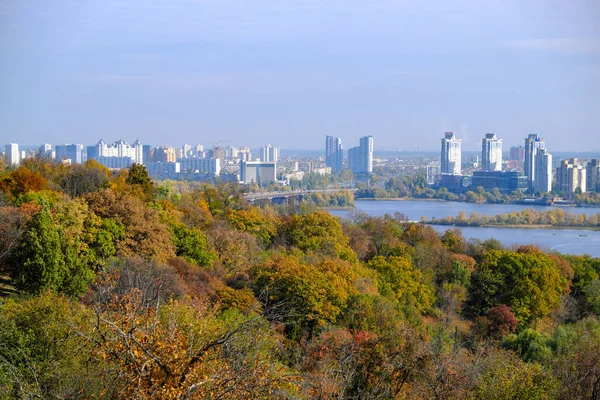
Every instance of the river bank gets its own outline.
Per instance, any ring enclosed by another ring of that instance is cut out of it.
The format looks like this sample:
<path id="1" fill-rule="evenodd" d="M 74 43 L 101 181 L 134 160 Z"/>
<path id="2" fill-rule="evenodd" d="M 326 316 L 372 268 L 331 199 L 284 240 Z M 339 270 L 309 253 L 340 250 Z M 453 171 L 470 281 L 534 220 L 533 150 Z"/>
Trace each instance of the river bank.
<path id="1" fill-rule="evenodd" d="M 552 205 L 530 202 L 521 202 L 523 201 L 515 202 L 498 203 L 488 202 L 472 202 L 457 200 L 451 200 L 432 198 L 399 197 L 401 198 L 355 198 L 355 201 L 367 201 L 371 202 L 386 201 L 407 201 L 430 202 L 452 203 L 469 204 L 498 205 L 515 205 L 538 208 L 539 207 L 551 207 L 565 209 L 577 208 L 578 209 L 600 209 L 600 205 L 556 204 Z"/>
<path id="2" fill-rule="evenodd" d="M 589 254 L 595 257 L 600 257 L 600 231 L 578 227 L 565 227 L 553 226 L 545 228 L 521 225 L 487 226 L 458 226 L 435 224 L 429 225 L 441 233 L 452 228 L 459 228 L 466 239 L 473 238 L 481 241 L 492 238 L 497 239 L 506 246 L 514 246 L 532 244 L 550 251 L 556 250 L 566 254 Z M 491 216 L 518 211 L 522 211 L 533 208 L 529 205 L 515 204 L 488 204 L 442 201 L 370 201 L 356 200 L 354 210 L 333 210 L 329 211 L 332 215 L 344 218 L 352 218 L 356 212 L 366 213 L 371 216 L 380 217 L 386 214 L 393 215 L 397 212 L 401 212 L 413 221 L 420 221 L 424 216 L 428 221 L 435 217 L 440 223 L 443 218 L 456 216 L 463 211 L 467 216 L 474 212 L 480 215 L 487 215 Z M 590 212 L 585 208 L 571 207 L 568 212 L 574 214 L 583 214 Z M 560 207 L 547 207 L 535 208 L 541 211 L 556 210 Z"/>
<path id="3" fill-rule="evenodd" d="M 600 231 L 600 227 L 582 226 L 568 226 L 545 224 L 535 224 L 531 225 L 525 224 L 484 224 L 480 225 L 460 224 L 447 224 L 439 223 L 439 221 L 428 221 L 424 224 L 430 225 L 456 227 L 484 228 L 492 228 L 515 229 L 552 229 L 579 230 Z"/>

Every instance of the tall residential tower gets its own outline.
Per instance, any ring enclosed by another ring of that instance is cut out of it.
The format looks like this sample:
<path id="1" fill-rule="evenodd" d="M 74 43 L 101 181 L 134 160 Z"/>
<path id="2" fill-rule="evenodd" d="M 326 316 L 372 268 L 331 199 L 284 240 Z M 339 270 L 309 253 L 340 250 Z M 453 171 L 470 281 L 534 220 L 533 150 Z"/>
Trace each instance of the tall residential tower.
<path id="1" fill-rule="evenodd" d="M 545 149 L 545 141 L 536 134 L 529 134 L 525 141 L 525 145 L 524 174 L 527 178 L 528 186 L 528 192 L 531 194 L 537 193 L 539 188 L 535 182 L 538 177 L 536 175 L 538 168 L 536 168 L 536 157 L 541 150 Z M 549 180 L 550 184 L 552 181 L 552 172 L 550 169 L 550 177 L 541 177 L 544 181 Z M 550 155 L 548 152 L 543 152 L 544 156 Z"/>
<path id="2" fill-rule="evenodd" d="M 495 134 L 491 133 L 487 133 L 482 140 L 482 171 L 502 171 L 502 139 L 497 138 Z"/>
<path id="3" fill-rule="evenodd" d="M 354 173 L 372 173 L 373 169 L 373 136 L 365 136 L 360 139 L 359 146 L 351 148 L 348 153 L 348 168 Z"/>
<path id="4" fill-rule="evenodd" d="M 343 162 L 343 151 L 342 140 L 338 137 L 326 136 L 325 162 L 327 166 L 331 167 L 332 173 L 336 173 L 342 170 Z"/>
<path id="5" fill-rule="evenodd" d="M 441 139 L 441 173 L 444 174 L 461 175 L 461 145 L 462 139 L 458 139 L 453 132 L 446 132 L 445 137 Z"/>

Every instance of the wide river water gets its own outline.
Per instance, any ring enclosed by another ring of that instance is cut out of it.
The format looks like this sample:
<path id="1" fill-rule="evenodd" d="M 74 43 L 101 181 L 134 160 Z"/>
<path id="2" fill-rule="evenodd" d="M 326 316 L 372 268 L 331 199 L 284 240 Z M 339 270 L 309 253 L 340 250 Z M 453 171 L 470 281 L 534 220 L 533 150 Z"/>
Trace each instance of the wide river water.
<path id="1" fill-rule="evenodd" d="M 573 229 L 542 229 L 520 228 L 466 227 L 459 227 L 462 231 L 465 238 L 476 238 L 482 240 L 495 238 L 507 246 L 529 244 L 533 244 L 543 249 L 554 250 L 567 254 L 587 254 L 600 258 L 600 231 Z M 392 215 L 396 212 L 403 212 L 411 221 L 419 221 L 423 215 L 429 220 L 433 217 L 437 219 L 449 216 L 457 216 L 460 211 L 464 211 L 468 217 L 472 211 L 482 215 L 493 215 L 533 208 L 537 211 L 547 211 L 556 208 L 511 204 L 480 204 L 456 202 L 430 201 L 385 201 L 365 201 L 357 200 L 355 204 L 355 210 L 330 210 L 331 215 L 348 218 L 356 211 L 364 212 L 372 216 L 382 216 L 387 213 Z M 564 212 L 578 214 L 595 214 L 600 213 L 600 208 L 590 208 L 564 207 Z M 446 226 L 431 225 L 441 233 L 450 227 Z"/>

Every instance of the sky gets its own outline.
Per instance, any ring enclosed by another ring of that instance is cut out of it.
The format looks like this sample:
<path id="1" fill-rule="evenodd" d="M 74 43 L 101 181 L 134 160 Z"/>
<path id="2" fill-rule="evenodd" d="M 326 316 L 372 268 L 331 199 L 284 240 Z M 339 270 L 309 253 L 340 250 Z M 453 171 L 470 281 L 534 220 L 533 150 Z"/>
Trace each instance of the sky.
<path id="1" fill-rule="evenodd" d="M 101 138 L 108 142 L 120 139 L 158 145 L 204 144 L 259 147 L 268 143 L 288 149 L 323 149 L 326 135 L 340 136 L 346 149 L 357 145 L 360 137 L 372 134 L 376 149 L 411 150 L 438 150 L 444 131 L 454 131 L 463 141 L 463 150 L 480 150 L 482 137 L 488 132 L 497 133 L 507 147 L 521 145 L 529 132 L 541 135 L 550 151 L 600 151 L 600 0 L 488 0 L 484 1 L 316 0 L 0 0 L 0 143 L 95 143 Z"/>

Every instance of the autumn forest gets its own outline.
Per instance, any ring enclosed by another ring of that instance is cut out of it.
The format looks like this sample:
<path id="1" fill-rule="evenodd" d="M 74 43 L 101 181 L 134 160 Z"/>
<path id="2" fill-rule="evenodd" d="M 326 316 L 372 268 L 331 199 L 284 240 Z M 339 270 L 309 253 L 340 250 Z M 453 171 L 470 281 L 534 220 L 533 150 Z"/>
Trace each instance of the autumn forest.
<path id="1" fill-rule="evenodd" d="M 114 174 L 96 162 L 69 166 L 31 157 L 18 168 L 0 167 L 0 399 L 518 399 L 600 399 L 600 259 L 544 252 L 530 245 L 507 249 L 495 240 L 466 239 L 453 228 L 440 235 L 428 225 L 409 222 L 403 214 L 372 217 L 357 212 L 350 221 L 339 219 L 311 204 L 251 207 L 242 196 L 244 188 L 234 183 L 194 184 L 183 182 L 153 182 L 140 164 Z"/>

